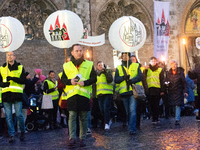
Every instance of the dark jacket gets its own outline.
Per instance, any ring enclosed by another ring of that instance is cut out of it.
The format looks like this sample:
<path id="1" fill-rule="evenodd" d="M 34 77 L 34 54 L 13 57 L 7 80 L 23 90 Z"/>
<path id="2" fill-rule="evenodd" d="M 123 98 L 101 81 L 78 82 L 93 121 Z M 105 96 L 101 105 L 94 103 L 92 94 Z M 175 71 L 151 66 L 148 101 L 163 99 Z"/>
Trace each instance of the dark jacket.
<path id="1" fill-rule="evenodd" d="M 141 71 L 139 66 L 137 72 L 138 70 L 138 72 L 137 76 L 132 78 L 131 80 L 130 78 L 131 84 L 134 84 L 138 82 L 142 81 L 143 76 Z M 114 82 L 117 84 L 119 84 L 125 80 L 124 77 L 125 76 L 119 76 L 119 72 L 117 68 L 115 72 Z M 128 92 L 127 92 L 120 94 L 122 96 L 133 95 L 133 93 L 134 92 L 130 91 Z M 122 61 L 122 65 L 126 67 L 127 69 L 127 61 Z M 131 61 L 129 61 L 128 63 L 129 67 L 131 65 Z"/>
<path id="2" fill-rule="evenodd" d="M 197 79 L 197 92 L 200 96 L 200 66 L 196 66 L 194 70 L 192 71 L 188 71 L 188 75 L 190 79 L 195 80 L 193 79 Z"/>
<path id="3" fill-rule="evenodd" d="M 67 99 L 67 110 L 70 111 L 89 111 L 90 109 L 90 99 L 87 98 L 83 96 L 81 96 L 77 94 L 78 95 L 75 95 Z M 94 83 L 96 83 L 97 79 L 96 72 L 94 68 L 93 66 L 90 74 L 90 78 L 88 80 L 84 81 L 84 86 L 89 86 L 93 84 Z M 61 78 L 61 82 L 66 85 L 71 85 L 71 79 L 68 79 L 68 78 L 63 70 L 63 74 Z M 83 61 L 86 61 L 83 58 L 83 57 L 77 60 L 72 56 L 71 59 L 72 62 L 75 66 L 76 67 L 80 66 Z"/>
<path id="4" fill-rule="evenodd" d="M 23 101 L 23 94 L 21 93 L 9 92 L 5 92 L 7 93 L 3 93 L 2 96 L 2 101 L 4 102 L 8 102 Z M 13 81 L 19 84 L 25 84 L 26 76 L 25 71 L 23 66 L 22 70 L 22 74 L 21 72 L 20 78 L 15 78 L 17 77 L 12 78 Z M 11 73 L 14 70 L 18 70 L 18 66 L 22 64 L 18 63 L 17 64 L 16 60 L 12 66 L 9 64 L 8 63 L 8 67 Z M 2 76 L 0 73 L 0 87 L 4 87 L 4 82 L 2 80 Z M 3 67 L 6 67 L 6 63 L 5 64 L 4 62 Z"/>
<path id="5" fill-rule="evenodd" d="M 40 79 L 36 77 L 35 76 L 32 80 L 30 79 L 26 79 L 25 88 L 24 87 L 24 92 L 29 98 L 31 94 L 35 94 L 35 83 Z"/>
<path id="6" fill-rule="evenodd" d="M 148 69 L 145 69 L 143 73 L 143 84 L 145 91 L 146 95 L 152 95 L 157 96 L 155 95 L 160 95 L 161 92 L 164 92 L 164 72 L 162 68 L 162 70 L 160 74 L 159 73 L 160 84 L 161 88 L 152 87 L 148 88 L 147 81 L 146 82 Z M 158 65 L 154 66 L 149 65 L 149 69 L 153 70 L 151 71 L 156 71 L 159 67 Z"/>
<path id="7" fill-rule="evenodd" d="M 188 97 L 187 98 L 188 102 L 191 102 L 195 101 L 195 97 L 193 89 L 194 90 L 195 89 L 195 85 L 192 79 L 191 80 L 187 74 L 186 80 L 188 93 Z"/>
<path id="8" fill-rule="evenodd" d="M 168 97 L 169 103 L 173 106 L 183 106 L 184 104 L 184 93 L 188 93 L 186 86 L 186 82 L 184 72 L 179 68 L 177 68 L 177 72 L 174 76 L 171 68 L 168 72 L 167 79 L 167 81 L 171 82 L 169 84 Z"/>

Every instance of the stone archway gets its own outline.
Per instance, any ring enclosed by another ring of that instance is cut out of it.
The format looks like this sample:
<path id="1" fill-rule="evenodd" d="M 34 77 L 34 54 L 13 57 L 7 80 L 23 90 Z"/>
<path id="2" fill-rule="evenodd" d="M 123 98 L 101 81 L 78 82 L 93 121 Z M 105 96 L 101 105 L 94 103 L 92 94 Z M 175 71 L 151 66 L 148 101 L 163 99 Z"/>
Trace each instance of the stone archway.
<path id="1" fill-rule="evenodd" d="M 47 17 L 52 13 L 57 10 L 57 8 L 51 1 L 45 0 L 30 0 L 32 1 L 24 0 L 6 0 L 2 5 L 0 11 L 1 16 L 11 16 L 16 18 L 24 25 L 25 31 L 25 39 L 29 40 L 36 39 L 38 40 L 43 39 L 41 40 L 45 39 L 43 32 L 43 25 Z"/>
<path id="2" fill-rule="evenodd" d="M 113 68 L 113 49 L 109 42 L 108 37 L 108 32 L 111 25 L 115 20 L 123 16 L 132 16 L 137 18 L 143 23 L 145 27 L 147 32 L 147 36 L 146 43 L 152 44 L 153 42 L 153 20 L 151 16 L 144 5 L 139 1 L 123 0 L 121 0 L 113 1 L 110 0 L 106 2 L 97 10 L 101 10 L 96 14 L 93 28 L 94 26 L 93 33 L 94 33 L 98 35 L 105 33 L 106 37 L 106 44 L 100 47 L 95 47 L 94 52 L 95 50 L 94 56 L 94 60 L 98 61 L 101 60 L 105 62 L 107 65 L 108 63 L 111 68 Z M 106 53 L 101 53 L 103 49 Z"/>
<path id="3" fill-rule="evenodd" d="M 197 37 L 200 37 L 200 17 L 199 19 L 200 13 L 200 0 L 190 0 L 188 3 L 186 8 L 185 9 L 181 22 L 181 28 L 180 33 L 181 33 L 179 37 L 179 42 L 181 54 L 181 62 L 180 60 L 181 66 L 183 66 L 186 70 L 186 74 L 188 70 L 188 69 L 194 65 L 193 62 L 193 58 L 195 55 L 200 56 L 200 51 L 196 48 L 196 44 L 195 41 Z M 187 40 L 186 41 L 186 45 L 184 46 L 182 42 L 183 39 Z M 189 61 L 188 60 L 187 54 L 189 57 Z M 189 67 L 189 63 L 190 63 L 190 65 Z"/>

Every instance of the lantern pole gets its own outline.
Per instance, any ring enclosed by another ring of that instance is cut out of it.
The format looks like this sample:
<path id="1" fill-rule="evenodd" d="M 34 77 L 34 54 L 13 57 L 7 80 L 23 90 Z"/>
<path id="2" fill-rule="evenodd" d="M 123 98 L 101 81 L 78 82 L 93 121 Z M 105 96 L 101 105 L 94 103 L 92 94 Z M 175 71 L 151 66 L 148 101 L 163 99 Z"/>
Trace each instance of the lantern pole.
<path id="1" fill-rule="evenodd" d="M 129 75 L 128 69 L 129 69 L 128 63 L 129 59 L 128 52 L 127 53 L 127 75 Z"/>
<path id="2" fill-rule="evenodd" d="M 67 61 L 67 49 L 65 47 L 65 64 Z"/>

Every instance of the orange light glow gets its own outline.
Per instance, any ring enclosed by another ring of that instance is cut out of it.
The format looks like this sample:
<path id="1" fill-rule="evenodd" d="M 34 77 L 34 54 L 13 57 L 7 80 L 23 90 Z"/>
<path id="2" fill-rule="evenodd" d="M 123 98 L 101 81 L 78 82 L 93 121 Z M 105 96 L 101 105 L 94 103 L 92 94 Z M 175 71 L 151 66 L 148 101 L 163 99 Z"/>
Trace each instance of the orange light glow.
<path id="1" fill-rule="evenodd" d="M 164 62 L 165 60 L 165 58 L 162 54 L 161 56 L 161 61 Z"/>
<path id="2" fill-rule="evenodd" d="M 89 51 L 87 49 L 86 55 L 88 59 L 89 57 Z"/>
<path id="3" fill-rule="evenodd" d="M 186 41 L 183 37 L 183 43 L 185 46 L 186 42 Z"/>

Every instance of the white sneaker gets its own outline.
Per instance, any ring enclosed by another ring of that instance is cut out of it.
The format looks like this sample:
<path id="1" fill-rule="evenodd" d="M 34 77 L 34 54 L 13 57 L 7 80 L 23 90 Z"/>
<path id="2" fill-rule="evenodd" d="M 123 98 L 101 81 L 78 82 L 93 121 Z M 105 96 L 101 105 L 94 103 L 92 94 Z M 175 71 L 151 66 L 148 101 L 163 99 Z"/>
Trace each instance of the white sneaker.
<path id="1" fill-rule="evenodd" d="M 91 134 L 91 129 L 89 127 L 87 130 L 87 134 Z"/>
<path id="2" fill-rule="evenodd" d="M 107 124 L 105 124 L 105 130 L 109 130 L 110 128 L 111 127 Z"/>

